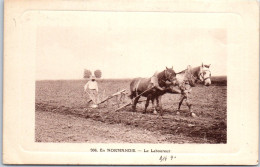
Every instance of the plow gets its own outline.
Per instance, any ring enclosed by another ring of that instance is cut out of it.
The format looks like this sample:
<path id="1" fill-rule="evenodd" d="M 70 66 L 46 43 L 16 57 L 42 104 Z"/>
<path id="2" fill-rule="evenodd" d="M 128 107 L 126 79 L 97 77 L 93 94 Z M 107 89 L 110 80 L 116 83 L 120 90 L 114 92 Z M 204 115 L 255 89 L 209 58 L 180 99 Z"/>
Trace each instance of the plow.
<path id="1" fill-rule="evenodd" d="M 137 98 L 141 96 L 145 93 L 154 88 L 154 86 L 150 88 L 140 94 L 133 99 L 132 102 L 130 102 L 122 106 L 115 110 L 115 112 L 116 112 L 132 104 L 133 101 Z M 140 103 L 145 101 L 147 100 L 143 100 L 141 101 L 137 102 Z"/>
<path id="2" fill-rule="evenodd" d="M 145 93 L 149 91 L 154 88 L 154 86 L 150 88 L 141 93 L 131 100 L 131 102 L 127 102 L 127 103 L 122 105 L 122 100 L 124 103 L 126 95 L 128 94 L 126 90 L 127 89 L 123 89 L 113 94 L 108 96 L 105 98 L 101 100 L 96 104 L 97 106 L 108 101 L 113 98 L 116 98 L 117 103 L 117 107 L 119 107 L 113 111 L 116 112 L 117 112 L 126 107 L 132 105 L 132 103 L 135 99 L 140 97 L 141 96 Z M 137 103 L 141 103 L 147 101 L 145 100 L 141 100 Z M 94 100 L 90 99 L 87 103 L 89 103 Z"/>

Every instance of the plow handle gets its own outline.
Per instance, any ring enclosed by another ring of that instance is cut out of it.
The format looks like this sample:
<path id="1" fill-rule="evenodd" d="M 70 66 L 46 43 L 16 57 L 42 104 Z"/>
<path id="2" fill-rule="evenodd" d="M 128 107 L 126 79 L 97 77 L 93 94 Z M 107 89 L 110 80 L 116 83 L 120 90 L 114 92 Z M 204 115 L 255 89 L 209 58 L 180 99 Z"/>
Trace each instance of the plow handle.
<path id="1" fill-rule="evenodd" d="M 126 89 L 122 90 L 113 94 L 109 96 L 105 99 L 98 103 L 97 105 L 101 104 L 110 99 L 114 97 L 115 96 L 119 95 L 127 90 L 124 90 Z"/>
<path id="2" fill-rule="evenodd" d="M 139 97 L 150 90 L 154 88 L 155 86 L 152 87 L 146 90 L 134 98 L 135 99 Z M 120 107 L 121 108 L 116 109 L 115 112 L 121 110 L 121 109 L 130 105 L 131 105 L 131 102 L 130 102 L 126 104 L 125 105 Z M 142 101 L 141 100 L 141 102 L 142 102 Z"/>

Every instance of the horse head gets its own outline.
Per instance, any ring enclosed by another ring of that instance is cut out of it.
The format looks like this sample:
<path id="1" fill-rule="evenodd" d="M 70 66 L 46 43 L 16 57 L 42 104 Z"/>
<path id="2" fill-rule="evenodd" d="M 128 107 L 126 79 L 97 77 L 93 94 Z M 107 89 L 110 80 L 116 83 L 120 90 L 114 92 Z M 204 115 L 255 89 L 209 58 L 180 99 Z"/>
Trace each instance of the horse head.
<path id="1" fill-rule="evenodd" d="M 209 86 L 211 83 L 211 72 L 209 68 L 210 68 L 210 64 L 208 65 L 204 65 L 203 62 L 199 69 L 199 73 L 198 74 L 199 80 L 203 82 L 205 86 Z"/>
<path id="2" fill-rule="evenodd" d="M 173 71 L 173 67 L 170 68 L 166 67 L 166 70 L 165 68 L 164 73 L 166 80 L 174 84 L 175 85 L 177 81 L 176 78 L 176 74 L 174 70 Z"/>

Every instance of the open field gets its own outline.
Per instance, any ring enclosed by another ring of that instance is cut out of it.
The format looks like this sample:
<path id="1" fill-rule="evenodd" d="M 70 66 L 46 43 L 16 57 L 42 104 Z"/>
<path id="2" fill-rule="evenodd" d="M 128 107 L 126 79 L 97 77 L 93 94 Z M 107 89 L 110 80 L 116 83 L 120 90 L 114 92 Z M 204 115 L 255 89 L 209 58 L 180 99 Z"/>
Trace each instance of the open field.
<path id="1" fill-rule="evenodd" d="M 227 86 L 227 77 L 225 76 L 213 76 L 212 78 L 211 76 L 212 85 L 219 86 Z"/>
<path id="2" fill-rule="evenodd" d="M 115 99 L 111 99 L 106 103 L 102 104 L 96 109 L 89 109 L 87 106 L 88 96 L 82 91 L 86 80 L 68 80 L 46 81 L 36 81 L 36 112 L 35 117 L 36 131 L 35 140 L 38 142 L 77 142 L 134 143 L 226 143 L 227 130 L 227 105 L 226 101 L 227 89 L 227 82 L 226 77 L 212 77 L 212 86 L 206 87 L 199 85 L 193 88 L 190 99 L 193 105 L 193 111 L 198 117 L 196 118 L 190 117 L 188 113 L 188 107 L 183 104 L 180 115 L 176 114 L 180 95 L 166 94 L 162 99 L 164 112 L 163 116 L 156 115 L 152 114 L 151 104 L 147 114 L 142 114 L 144 107 L 144 103 L 137 104 L 137 112 L 132 112 L 130 106 L 117 112 L 114 111 L 118 106 Z M 105 97 L 114 93 L 122 89 L 129 89 L 130 80 L 107 80 L 103 79 L 98 81 L 101 94 Z M 125 99 L 125 103 L 129 101 L 129 99 Z"/>

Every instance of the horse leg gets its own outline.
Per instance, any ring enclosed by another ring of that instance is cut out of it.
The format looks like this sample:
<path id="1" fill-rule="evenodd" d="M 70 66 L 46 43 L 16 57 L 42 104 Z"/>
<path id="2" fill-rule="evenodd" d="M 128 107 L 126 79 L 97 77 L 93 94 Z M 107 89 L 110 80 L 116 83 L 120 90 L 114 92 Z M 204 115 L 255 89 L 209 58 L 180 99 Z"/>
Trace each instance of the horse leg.
<path id="1" fill-rule="evenodd" d="M 152 96 L 148 95 L 146 101 L 145 108 L 143 113 L 146 113 L 147 107 L 149 106 L 149 102 L 151 99 L 151 97 Z"/>
<path id="2" fill-rule="evenodd" d="M 137 104 L 140 97 L 141 96 L 134 98 L 134 102 L 132 104 L 132 109 L 134 113 L 136 110 L 136 104 Z"/>
<path id="3" fill-rule="evenodd" d="M 156 98 L 157 102 L 157 106 L 159 111 L 160 111 L 160 115 L 162 116 L 163 114 L 163 112 L 161 100 L 162 96 L 160 96 Z"/>
<path id="4" fill-rule="evenodd" d="M 131 90 L 131 94 L 127 96 L 131 99 L 132 103 L 133 105 L 133 102 L 134 94 Z"/>
<path id="5" fill-rule="evenodd" d="M 131 93 L 128 97 L 131 99 L 132 105 L 132 109 L 135 110 L 134 100 L 136 96 L 134 95 L 136 94 L 135 91 L 131 91 Z"/>
<path id="6" fill-rule="evenodd" d="M 192 112 L 192 105 L 189 100 L 187 96 L 186 101 L 186 103 L 189 108 L 190 115 L 193 117 L 196 117 L 196 114 Z"/>
<path id="7" fill-rule="evenodd" d="M 181 99 L 179 103 L 177 114 L 178 116 L 180 113 L 180 108 L 184 99 L 185 99 L 185 96 L 183 95 L 181 95 L 181 98 L 179 99 Z"/>
<path id="8" fill-rule="evenodd" d="M 152 103 L 152 107 L 154 111 L 153 110 L 153 114 L 157 114 L 156 107 L 154 103 L 155 98 L 151 98 Z"/>

